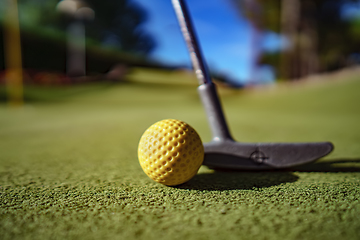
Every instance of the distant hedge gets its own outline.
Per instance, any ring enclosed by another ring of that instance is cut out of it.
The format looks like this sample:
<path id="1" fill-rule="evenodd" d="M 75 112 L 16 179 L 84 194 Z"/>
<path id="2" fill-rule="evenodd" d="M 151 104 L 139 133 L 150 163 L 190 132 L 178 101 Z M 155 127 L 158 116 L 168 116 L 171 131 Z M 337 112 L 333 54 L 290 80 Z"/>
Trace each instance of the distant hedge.
<path id="1" fill-rule="evenodd" d="M 21 36 L 23 68 L 52 71 L 65 72 L 66 66 L 66 37 L 64 33 L 55 33 L 27 30 L 21 30 Z M 145 56 L 137 56 L 130 53 L 125 53 L 118 50 L 103 48 L 94 44 L 89 44 L 86 49 L 87 73 L 104 73 L 110 70 L 115 65 L 120 63 L 132 66 L 153 67 L 165 67 L 160 64 L 148 61 Z M 0 25 L 0 70 L 4 70 L 5 66 L 4 53 L 3 29 Z"/>

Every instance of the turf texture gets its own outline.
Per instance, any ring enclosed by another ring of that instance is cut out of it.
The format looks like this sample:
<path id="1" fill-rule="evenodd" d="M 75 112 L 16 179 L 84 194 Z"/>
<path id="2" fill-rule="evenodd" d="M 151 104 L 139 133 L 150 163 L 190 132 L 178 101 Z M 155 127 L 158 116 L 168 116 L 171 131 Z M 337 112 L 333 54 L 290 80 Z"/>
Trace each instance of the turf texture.
<path id="1" fill-rule="evenodd" d="M 282 171 L 247 172 L 235 171 L 216 171 L 203 167 L 191 181 L 177 187 L 168 187 L 154 182 L 144 174 L 137 160 L 137 144 L 143 132 L 156 121 L 168 118 L 180 119 L 192 125 L 198 132 L 204 142 L 210 141 L 211 136 L 204 113 L 191 78 L 187 74 L 176 72 L 172 73 L 135 71 L 129 77 L 130 81 L 122 84 L 76 86 L 71 88 L 37 89 L 27 93 L 28 103 L 21 108 L 13 109 L 4 104 L 0 104 L 0 239 L 229 239 L 360 239 L 360 108 L 360 77 L 350 77 L 345 80 L 294 87 L 286 87 L 263 91 L 244 91 L 220 89 L 223 104 L 232 133 L 238 141 L 251 142 L 285 142 L 332 141 L 336 148 L 331 155 L 312 164 Z"/>

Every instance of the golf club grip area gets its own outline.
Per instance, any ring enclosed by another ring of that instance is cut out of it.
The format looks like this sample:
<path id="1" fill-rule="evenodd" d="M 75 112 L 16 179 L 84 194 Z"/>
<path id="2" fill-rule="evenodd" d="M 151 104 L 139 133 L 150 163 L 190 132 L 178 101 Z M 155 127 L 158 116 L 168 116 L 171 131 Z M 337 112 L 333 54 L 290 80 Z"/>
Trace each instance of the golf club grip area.
<path id="1" fill-rule="evenodd" d="M 191 18 L 189 12 L 185 3 L 185 1 L 181 0 L 172 0 L 173 7 L 175 11 L 181 30 L 189 52 L 194 71 L 198 80 L 200 85 L 206 83 L 210 83 L 211 79 L 206 62 L 202 54 L 199 42 L 198 42 Z"/>

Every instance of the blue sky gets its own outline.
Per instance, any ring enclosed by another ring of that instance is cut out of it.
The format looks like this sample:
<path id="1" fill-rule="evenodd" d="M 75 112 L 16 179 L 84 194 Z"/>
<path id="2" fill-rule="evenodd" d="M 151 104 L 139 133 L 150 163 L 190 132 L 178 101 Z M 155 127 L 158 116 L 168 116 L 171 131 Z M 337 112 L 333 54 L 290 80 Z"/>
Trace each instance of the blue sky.
<path id="1" fill-rule="evenodd" d="M 251 56 L 251 28 L 248 22 L 240 16 L 230 1 L 218 0 L 207 0 L 206 2 L 199 0 L 190 0 L 186 1 L 193 19 L 193 20 L 204 55 L 211 70 L 224 74 L 236 81 L 243 82 L 248 80 L 250 76 Z M 189 65 L 190 59 L 178 25 L 176 17 L 171 4 L 171 0 L 133 0 L 146 9 L 149 15 L 148 20 L 143 26 L 149 33 L 156 37 L 157 47 L 152 54 L 152 57 L 163 62 L 172 64 Z M 276 37 L 272 36 L 273 42 L 277 41 Z"/>
<path id="2" fill-rule="evenodd" d="M 209 66 L 210 70 L 225 75 L 231 80 L 241 83 L 245 83 L 255 79 L 261 80 L 263 82 L 273 82 L 275 77 L 271 67 L 267 66 L 257 67 L 255 71 L 251 71 L 254 61 L 252 51 L 252 29 L 250 24 L 236 9 L 230 0 L 209 0 L 205 1 L 197 0 L 186 0 L 189 10 L 191 14 L 203 52 Z M 131 0 L 144 8 L 148 13 L 148 20 L 143 26 L 144 29 L 154 36 L 158 46 L 152 54 L 153 58 L 164 63 L 180 65 L 190 65 L 190 60 L 185 43 L 182 37 L 174 11 L 171 4 L 171 0 Z M 268 32 L 262 34 L 262 40 L 259 47 L 259 50 L 276 51 L 287 45 L 285 39 L 275 33 Z M 360 17 L 360 0 L 343 6 L 342 12 L 344 19 L 349 18 Z"/>

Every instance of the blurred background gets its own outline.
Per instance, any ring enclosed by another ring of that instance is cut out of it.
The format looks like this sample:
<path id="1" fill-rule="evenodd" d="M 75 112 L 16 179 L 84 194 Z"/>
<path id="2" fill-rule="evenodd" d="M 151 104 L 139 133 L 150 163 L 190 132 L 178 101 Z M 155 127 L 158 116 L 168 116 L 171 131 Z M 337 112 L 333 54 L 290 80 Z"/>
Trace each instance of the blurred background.
<path id="1" fill-rule="evenodd" d="M 168 70 L 191 70 L 190 60 L 170 0 L 120 0 L 116 1 L 108 0 L 97 1 L 93 0 L 2 0 L 0 6 L 0 85 L 7 86 L 8 92 L 14 102 L 21 101 L 22 85 L 68 85 L 100 81 L 123 81 L 132 68 Z M 240 88 L 257 85 L 272 84 L 283 81 L 300 81 L 308 76 L 335 71 L 360 65 L 360 0 L 211 0 L 205 1 L 195 0 L 187 2 L 206 58 L 211 72 L 215 79 L 230 87 Z M 4 101 L 6 93 L 4 89 L 0 93 L 0 99 Z"/>

